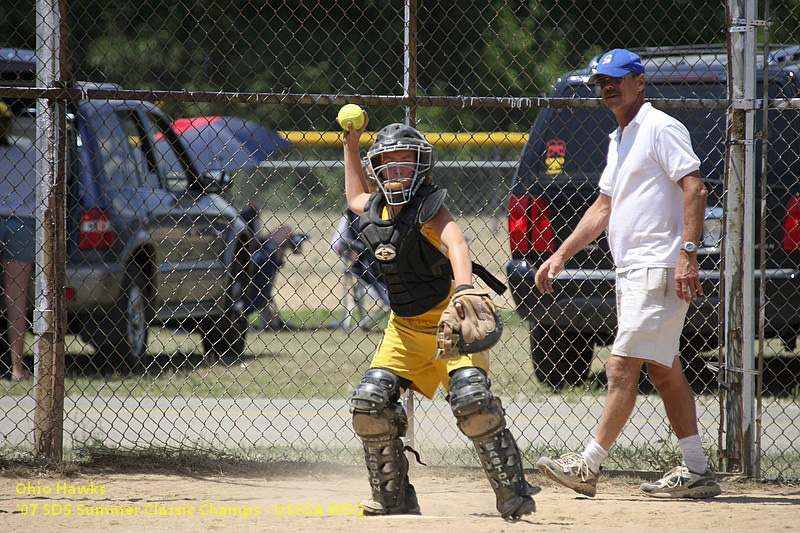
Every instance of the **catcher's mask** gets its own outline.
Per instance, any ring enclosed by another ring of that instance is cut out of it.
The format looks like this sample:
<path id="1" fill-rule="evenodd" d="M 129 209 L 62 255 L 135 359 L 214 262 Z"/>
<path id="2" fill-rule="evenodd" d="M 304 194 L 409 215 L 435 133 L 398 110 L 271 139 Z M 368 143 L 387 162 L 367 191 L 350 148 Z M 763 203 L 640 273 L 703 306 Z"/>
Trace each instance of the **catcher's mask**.
<path id="1" fill-rule="evenodd" d="M 396 122 L 384 127 L 378 132 L 375 142 L 368 152 L 365 161 L 368 176 L 377 182 L 389 205 L 402 205 L 409 202 L 420 186 L 429 180 L 434 161 L 434 148 L 417 129 Z"/>

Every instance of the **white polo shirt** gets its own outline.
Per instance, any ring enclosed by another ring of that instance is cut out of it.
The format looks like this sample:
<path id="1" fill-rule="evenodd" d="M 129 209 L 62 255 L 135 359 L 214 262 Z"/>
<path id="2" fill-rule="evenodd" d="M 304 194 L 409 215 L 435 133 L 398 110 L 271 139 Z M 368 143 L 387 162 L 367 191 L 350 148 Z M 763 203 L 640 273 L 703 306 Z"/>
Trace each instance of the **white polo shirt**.
<path id="1" fill-rule="evenodd" d="M 701 163 L 692 148 L 689 133 L 685 126 L 677 120 L 645 103 L 634 118 L 623 130 L 619 128 L 611 134 L 606 165 L 599 183 L 600 192 L 611 197 L 611 212 L 608 233 L 609 247 L 618 272 L 643 266 L 675 268 L 682 244 L 684 213 L 683 191 L 677 182 L 688 174 L 699 169 Z"/>

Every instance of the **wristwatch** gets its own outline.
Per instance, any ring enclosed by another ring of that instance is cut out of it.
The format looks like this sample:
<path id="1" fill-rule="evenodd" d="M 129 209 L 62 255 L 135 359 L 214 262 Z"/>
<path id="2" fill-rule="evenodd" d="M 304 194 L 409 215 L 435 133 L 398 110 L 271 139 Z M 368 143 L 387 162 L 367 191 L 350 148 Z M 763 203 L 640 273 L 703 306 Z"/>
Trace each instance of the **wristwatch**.
<path id="1" fill-rule="evenodd" d="M 698 248 L 698 247 L 695 243 L 691 242 L 684 242 L 681 248 L 681 250 L 682 250 L 688 253 L 696 252 Z"/>

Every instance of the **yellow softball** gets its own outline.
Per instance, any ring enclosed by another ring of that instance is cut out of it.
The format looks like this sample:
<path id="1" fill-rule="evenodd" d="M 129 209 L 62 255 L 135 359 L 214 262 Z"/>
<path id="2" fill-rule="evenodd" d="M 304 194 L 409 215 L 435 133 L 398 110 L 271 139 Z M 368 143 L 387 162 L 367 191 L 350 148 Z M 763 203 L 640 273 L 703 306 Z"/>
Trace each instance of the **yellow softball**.
<path id="1" fill-rule="evenodd" d="M 337 118 L 338 121 L 343 130 L 348 131 L 348 122 L 352 122 L 353 126 L 356 130 L 360 129 L 364 126 L 365 120 L 365 114 L 363 109 L 359 106 L 355 104 L 345 104 L 339 111 Z"/>

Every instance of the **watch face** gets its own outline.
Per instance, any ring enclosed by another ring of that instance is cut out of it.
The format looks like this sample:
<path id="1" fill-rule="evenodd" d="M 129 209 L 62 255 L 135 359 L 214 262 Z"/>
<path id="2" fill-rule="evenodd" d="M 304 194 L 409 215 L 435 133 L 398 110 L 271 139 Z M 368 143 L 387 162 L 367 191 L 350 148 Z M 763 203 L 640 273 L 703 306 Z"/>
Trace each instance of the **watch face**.
<path id="1" fill-rule="evenodd" d="M 693 252 L 697 250 L 697 246 L 696 244 L 691 242 L 688 242 L 683 244 L 683 250 L 690 253 Z"/>

